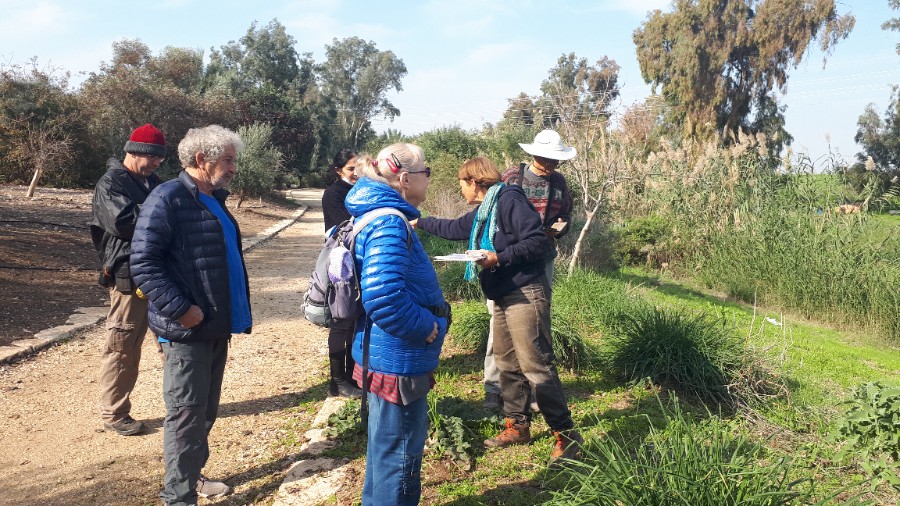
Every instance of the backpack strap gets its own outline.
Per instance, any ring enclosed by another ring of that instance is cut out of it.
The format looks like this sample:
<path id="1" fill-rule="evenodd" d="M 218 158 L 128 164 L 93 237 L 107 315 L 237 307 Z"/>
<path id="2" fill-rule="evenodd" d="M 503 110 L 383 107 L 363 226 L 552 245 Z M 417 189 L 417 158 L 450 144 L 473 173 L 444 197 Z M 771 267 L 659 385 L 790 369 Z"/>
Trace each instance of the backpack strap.
<path id="1" fill-rule="evenodd" d="M 356 237 L 364 227 L 377 217 L 388 215 L 396 215 L 401 217 L 406 225 L 407 233 L 407 246 L 410 250 L 412 246 L 412 230 L 406 215 L 394 208 L 385 207 L 370 211 L 360 216 L 358 220 L 354 219 L 349 248 L 355 258 L 355 245 Z M 363 361 L 362 366 L 362 390 L 360 412 L 361 424 L 366 428 L 368 417 L 368 402 L 367 397 L 369 389 L 369 380 L 368 376 L 369 364 L 369 346 L 373 322 L 367 313 L 362 346 Z M 359 284 L 359 277 L 356 271 L 356 262 L 354 257 L 353 267 L 354 271 L 354 278 Z M 362 294 L 361 287 L 357 286 L 357 293 Z"/>

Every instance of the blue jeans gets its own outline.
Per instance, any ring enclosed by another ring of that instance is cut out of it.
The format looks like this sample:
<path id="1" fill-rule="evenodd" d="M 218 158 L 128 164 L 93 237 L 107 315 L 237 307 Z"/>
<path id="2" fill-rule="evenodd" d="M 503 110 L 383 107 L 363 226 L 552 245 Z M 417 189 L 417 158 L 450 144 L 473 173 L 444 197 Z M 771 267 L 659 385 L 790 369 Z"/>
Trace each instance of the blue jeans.
<path id="1" fill-rule="evenodd" d="M 423 452 L 428 430 L 428 416 L 427 396 L 405 406 L 401 406 L 391 403 L 372 393 L 368 393 L 369 412 L 368 417 L 368 435 L 365 477 L 362 496 L 362 506 L 395 506 L 418 505 L 421 494 L 421 479 L 420 475 Z"/>
<path id="2" fill-rule="evenodd" d="M 223 340 L 184 343 L 178 342 L 161 342 L 165 359 L 163 378 L 163 395 L 167 411 L 163 428 L 163 438 L 165 469 L 164 488 L 159 497 L 169 506 L 197 504 L 196 485 L 201 471 L 209 458 L 208 434 L 216 420 L 228 347 L 228 339 Z"/>

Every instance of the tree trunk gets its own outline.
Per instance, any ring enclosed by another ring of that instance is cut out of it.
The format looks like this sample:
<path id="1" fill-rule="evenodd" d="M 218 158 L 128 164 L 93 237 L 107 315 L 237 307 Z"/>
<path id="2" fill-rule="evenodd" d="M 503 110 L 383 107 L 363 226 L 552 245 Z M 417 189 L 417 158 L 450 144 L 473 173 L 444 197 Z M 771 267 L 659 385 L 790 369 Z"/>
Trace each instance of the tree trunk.
<path id="1" fill-rule="evenodd" d="M 42 175 L 43 171 L 42 167 L 38 167 L 35 171 L 33 178 L 26 193 L 26 197 L 32 198 L 36 187 Z"/>
<path id="2" fill-rule="evenodd" d="M 577 263 L 584 240 L 595 216 L 603 203 L 605 196 L 605 192 L 609 183 L 603 184 L 603 186 L 592 210 L 586 213 L 587 219 L 581 230 L 578 238 L 576 241 L 568 268 L 567 274 L 571 276 Z"/>

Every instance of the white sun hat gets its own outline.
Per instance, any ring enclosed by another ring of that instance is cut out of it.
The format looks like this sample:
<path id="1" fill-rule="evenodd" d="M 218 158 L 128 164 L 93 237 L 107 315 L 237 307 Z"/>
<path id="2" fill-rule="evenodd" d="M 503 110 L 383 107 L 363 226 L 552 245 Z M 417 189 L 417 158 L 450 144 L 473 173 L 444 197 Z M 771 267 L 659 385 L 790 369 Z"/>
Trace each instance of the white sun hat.
<path id="1" fill-rule="evenodd" d="M 519 143 L 520 147 L 527 153 L 531 155 L 555 160 L 564 161 L 569 160 L 575 157 L 577 153 L 576 148 L 565 146 L 562 141 L 560 136 L 556 131 L 547 129 L 537 133 L 532 144 Z"/>

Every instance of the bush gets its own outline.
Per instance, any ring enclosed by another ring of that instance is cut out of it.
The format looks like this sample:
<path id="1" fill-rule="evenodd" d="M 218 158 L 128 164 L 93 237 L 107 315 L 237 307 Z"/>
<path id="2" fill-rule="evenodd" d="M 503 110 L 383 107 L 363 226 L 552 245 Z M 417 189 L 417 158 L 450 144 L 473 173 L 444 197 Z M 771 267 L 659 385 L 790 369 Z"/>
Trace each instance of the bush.
<path id="1" fill-rule="evenodd" d="M 619 232 L 620 239 L 615 249 L 618 255 L 622 258 L 624 263 L 630 265 L 644 265 L 655 268 L 660 266 L 665 256 L 662 252 L 667 241 L 671 235 L 671 223 L 664 217 L 656 215 L 635 218 L 627 223 Z"/>
<path id="2" fill-rule="evenodd" d="M 852 399 L 845 403 L 851 406 L 847 414 L 840 421 L 834 438 L 845 444 L 840 455 L 845 456 L 852 453 L 860 460 L 860 465 L 870 473 L 884 478 L 895 486 L 900 486 L 900 388 L 887 386 L 879 382 L 862 384 L 854 390 Z"/>
<path id="3" fill-rule="evenodd" d="M 455 344 L 459 344 L 465 348 L 482 353 L 486 352 L 486 346 L 490 325 L 491 316 L 487 311 L 484 301 L 466 301 L 453 308 L 453 322 L 449 331 Z"/>
<path id="4" fill-rule="evenodd" d="M 812 478 L 794 479 L 800 471 L 790 458 L 771 454 L 731 424 L 714 416 L 696 424 L 688 421 L 677 406 L 664 429 L 651 428 L 648 436 L 641 442 L 629 447 L 613 438 L 591 441 L 585 446 L 583 458 L 565 468 L 560 476 L 567 482 L 561 490 L 551 490 L 552 498 L 547 504 L 568 506 L 582 504 L 619 506 L 623 504 L 634 505 L 686 504 L 695 505 L 763 505 L 808 504 L 813 500 L 814 482 Z"/>
<path id="5" fill-rule="evenodd" d="M 283 157 L 280 151 L 271 144 L 272 127 L 267 124 L 256 124 L 239 128 L 238 134 L 245 144 L 245 149 L 238 155 L 237 162 L 239 168 L 229 186 L 230 190 L 238 195 L 238 208 L 245 197 L 261 197 L 271 194 L 275 188 L 276 174 L 281 170 Z"/>
<path id="6" fill-rule="evenodd" d="M 619 316 L 606 340 L 605 361 L 611 372 L 624 381 L 635 381 L 649 377 L 653 382 L 681 393 L 694 396 L 702 400 L 732 405 L 734 400 L 729 393 L 728 386 L 743 366 L 743 355 L 745 351 L 742 341 L 721 321 L 702 314 L 692 314 L 663 308 L 645 307 Z"/>

